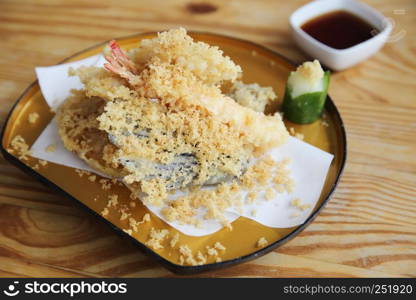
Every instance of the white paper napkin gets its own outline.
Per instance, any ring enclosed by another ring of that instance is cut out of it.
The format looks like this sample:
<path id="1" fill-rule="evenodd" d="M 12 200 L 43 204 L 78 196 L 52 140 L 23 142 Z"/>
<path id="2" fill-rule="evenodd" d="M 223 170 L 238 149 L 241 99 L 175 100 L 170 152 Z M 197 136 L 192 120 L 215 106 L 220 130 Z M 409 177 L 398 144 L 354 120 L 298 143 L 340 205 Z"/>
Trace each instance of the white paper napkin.
<path id="1" fill-rule="evenodd" d="M 286 193 L 278 193 L 274 200 L 260 200 L 253 204 L 243 205 L 242 212 L 235 208 L 230 208 L 226 213 L 226 217 L 231 223 L 241 215 L 254 220 L 269 227 L 284 228 L 295 226 L 303 223 L 310 214 L 320 196 L 333 155 L 319 149 L 295 138 L 290 137 L 287 143 L 280 147 L 273 149 L 268 153 L 277 161 L 287 158 L 291 160 L 289 167 L 295 183 L 294 191 L 290 195 Z M 67 72 L 70 67 L 76 68 L 82 65 L 89 66 L 103 66 L 104 59 L 100 54 L 76 62 L 48 67 L 37 67 L 36 71 L 43 96 L 50 106 L 55 109 L 69 96 L 71 89 L 81 89 L 82 85 L 78 78 L 68 76 Z M 55 119 L 53 119 L 40 135 L 31 148 L 33 156 L 44 160 L 71 167 L 99 173 L 91 168 L 76 155 L 66 150 L 59 136 Z M 175 222 L 168 222 L 161 214 L 162 207 L 147 205 L 148 209 L 173 227 L 187 235 L 196 236 L 208 235 L 221 229 L 223 225 L 214 220 L 204 220 L 202 216 L 204 211 L 200 210 L 201 222 L 199 228 L 192 225 L 182 225 Z M 302 199 L 302 204 L 309 204 L 309 208 L 300 211 L 289 203 L 295 198 Z M 54 144 L 56 150 L 52 152 L 45 151 L 46 146 Z M 253 216 L 253 209 L 258 213 Z M 180 196 L 179 192 L 172 197 Z"/>

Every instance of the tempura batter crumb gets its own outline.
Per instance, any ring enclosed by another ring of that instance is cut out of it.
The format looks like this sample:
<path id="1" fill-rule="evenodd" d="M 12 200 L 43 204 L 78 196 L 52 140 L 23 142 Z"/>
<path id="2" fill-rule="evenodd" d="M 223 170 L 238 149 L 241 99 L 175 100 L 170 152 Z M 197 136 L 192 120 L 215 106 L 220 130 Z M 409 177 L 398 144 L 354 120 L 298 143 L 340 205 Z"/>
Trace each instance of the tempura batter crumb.
<path id="1" fill-rule="evenodd" d="M 39 160 L 39 163 L 43 166 L 45 166 L 49 163 L 47 161 L 43 160 Z"/>
<path id="2" fill-rule="evenodd" d="M 27 160 L 29 155 L 31 155 L 31 150 L 30 152 L 29 147 L 27 144 L 25 140 L 22 136 L 18 135 L 16 135 L 12 140 L 10 146 L 12 147 L 9 149 L 9 152 L 14 153 L 19 156 L 17 157 L 22 160 Z"/>
<path id="3" fill-rule="evenodd" d="M 101 214 L 103 217 L 107 216 L 109 213 L 109 211 L 107 207 L 106 207 L 102 210 Z"/>
<path id="4" fill-rule="evenodd" d="M 123 229 L 124 232 L 131 236 L 133 233 L 131 229 Z"/>
<path id="5" fill-rule="evenodd" d="M 99 182 L 101 184 L 101 188 L 104 190 L 108 190 L 110 189 L 112 185 L 111 186 L 111 181 L 107 179 L 100 179 Z"/>
<path id="6" fill-rule="evenodd" d="M 55 152 L 56 150 L 56 146 L 55 144 L 52 144 L 48 145 L 45 149 L 46 152 Z"/>
<path id="7" fill-rule="evenodd" d="M 256 248 L 262 248 L 268 245 L 268 241 L 263 237 L 261 237 L 257 242 L 256 246 L 258 247 Z"/>
<path id="8" fill-rule="evenodd" d="M 188 245 L 182 245 L 179 247 L 179 251 L 182 257 L 183 257 L 182 261 L 182 265 L 184 262 L 186 263 L 193 266 L 198 265 L 198 262 L 196 261 L 192 252 Z"/>
<path id="9" fill-rule="evenodd" d="M 37 112 L 33 112 L 29 114 L 28 117 L 28 122 L 31 124 L 35 124 L 37 121 L 39 117 L 39 114 Z"/>
<path id="10" fill-rule="evenodd" d="M 214 249 L 215 247 L 216 249 L 221 251 L 225 251 L 226 249 L 220 242 L 216 242 L 214 245 Z"/>
<path id="11" fill-rule="evenodd" d="M 304 203 L 301 202 L 303 201 L 299 198 L 294 198 L 293 200 L 292 198 L 291 205 L 297 208 L 302 211 L 306 210 L 306 209 L 310 208 L 310 204 Z"/>
<path id="12" fill-rule="evenodd" d="M 149 239 L 147 240 L 146 245 L 156 250 L 164 248 L 161 243 L 163 242 L 163 240 L 169 236 L 169 230 L 165 229 L 158 230 L 153 227 L 152 227 L 149 235 Z"/>
<path id="13" fill-rule="evenodd" d="M 170 246 L 173 248 L 175 247 L 179 240 L 179 233 L 176 233 L 173 238 L 172 238 L 170 242 Z"/>
<path id="14" fill-rule="evenodd" d="M 108 196 L 109 200 L 107 206 L 107 207 L 111 207 L 115 208 L 118 204 L 118 195 L 114 194 L 112 194 Z"/>

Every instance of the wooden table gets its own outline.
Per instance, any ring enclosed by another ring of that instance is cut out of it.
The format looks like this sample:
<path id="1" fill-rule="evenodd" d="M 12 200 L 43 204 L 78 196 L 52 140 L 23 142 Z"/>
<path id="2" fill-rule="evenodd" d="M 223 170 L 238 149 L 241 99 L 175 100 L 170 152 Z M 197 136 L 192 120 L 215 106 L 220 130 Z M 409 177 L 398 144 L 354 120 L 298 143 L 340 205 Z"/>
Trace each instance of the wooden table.
<path id="1" fill-rule="evenodd" d="M 267 276 L 276 277 L 299 276 L 352 276 L 365 277 L 416 276 L 416 34 L 416 2 L 412 0 L 365 0 L 371 5 L 395 21 L 394 36 L 397 40 L 392 41 L 373 57 L 356 67 L 333 75 L 330 91 L 345 121 L 348 135 L 348 162 L 341 182 L 332 199 L 316 220 L 296 238 L 275 251 L 254 261 L 226 269 L 199 275 L 208 277 L 227 276 Z M 51 65 L 78 51 L 104 40 L 145 31 L 161 30 L 182 25 L 189 29 L 216 32 L 251 40 L 269 46 L 298 63 L 307 58 L 294 44 L 289 32 L 288 16 L 306 0 L 289 1 L 219 1 L 207 0 L 204 5 L 190 5 L 188 1 L 171 0 L 167 1 L 67 1 L 61 0 L 39 1 L 1 0 L 0 5 L 0 34 L 2 45 L 0 60 L 0 126 L 4 123 L 8 111 L 27 85 L 35 79 L 34 66 Z M 136 248 L 88 215 L 70 201 L 54 193 L 0 158 L 0 276 L 43 276 L 47 277 L 112 276 L 152 277 L 173 275 L 140 252 Z"/>

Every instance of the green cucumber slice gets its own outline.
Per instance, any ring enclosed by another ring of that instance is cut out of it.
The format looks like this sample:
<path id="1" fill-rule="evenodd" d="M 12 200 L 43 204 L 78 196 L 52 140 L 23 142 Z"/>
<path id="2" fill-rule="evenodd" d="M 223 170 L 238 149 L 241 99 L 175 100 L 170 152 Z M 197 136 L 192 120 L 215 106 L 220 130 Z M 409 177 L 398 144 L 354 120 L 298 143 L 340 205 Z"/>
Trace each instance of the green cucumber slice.
<path id="1" fill-rule="evenodd" d="M 322 114 L 327 94 L 329 84 L 330 72 L 326 71 L 322 79 L 323 81 L 323 90 L 321 91 L 308 93 L 300 95 L 295 98 L 292 97 L 292 90 L 287 84 L 286 87 L 283 103 L 283 107 L 284 117 L 288 119 L 289 121 L 300 124 L 306 124 L 311 123 L 319 119 Z"/>

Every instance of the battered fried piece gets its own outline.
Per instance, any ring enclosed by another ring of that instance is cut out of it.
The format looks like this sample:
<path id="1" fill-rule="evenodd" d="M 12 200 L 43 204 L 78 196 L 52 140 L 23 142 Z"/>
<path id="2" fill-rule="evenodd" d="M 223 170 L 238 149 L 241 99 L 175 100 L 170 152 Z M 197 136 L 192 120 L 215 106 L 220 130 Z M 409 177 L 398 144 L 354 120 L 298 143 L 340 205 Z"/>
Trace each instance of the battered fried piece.
<path id="1" fill-rule="evenodd" d="M 155 203 L 163 203 L 169 191 L 185 187 L 219 183 L 229 179 L 242 177 L 252 156 L 284 142 L 288 135 L 280 116 L 268 116 L 241 105 L 221 92 L 221 84 L 238 80 L 242 70 L 216 47 L 192 40 L 183 28 L 160 33 L 156 38 L 141 41 L 138 48 L 125 53 L 113 40 L 105 52 L 107 62 L 103 68 L 83 67 L 71 71 L 71 75 L 77 75 L 84 84 L 86 89 L 75 94 L 61 107 L 58 120 L 61 135 L 67 148 L 75 152 L 95 168 L 112 176 L 122 176 L 126 185 L 139 197 L 146 195 Z"/>
<path id="2" fill-rule="evenodd" d="M 136 64 L 132 64 L 132 60 L 119 48 L 115 42 L 111 42 L 111 56 L 106 56 L 108 63 L 104 65 L 107 70 L 125 79 L 132 90 L 148 98 L 157 98 L 167 105 L 172 105 L 186 109 L 187 106 L 196 106 L 208 112 L 212 115 L 233 126 L 246 136 L 246 139 L 256 147 L 258 152 L 263 152 L 273 147 L 284 143 L 289 136 L 279 115 L 269 116 L 240 105 L 230 98 L 222 94 L 219 85 L 224 81 L 228 80 L 235 81 L 241 73 L 241 68 L 233 63 L 228 57 L 224 57 L 219 49 L 200 42 L 195 42 L 186 33 L 185 29 L 181 28 L 159 34 L 157 38 L 142 41 L 137 51 L 131 54 Z"/>
<path id="3" fill-rule="evenodd" d="M 99 129 L 97 117 L 103 112 L 105 101 L 96 97 L 86 98 L 84 91 L 73 91 L 73 93 L 63 104 L 59 109 L 57 115 L 58 128 L 60 136 L 66 148 L 75 153 L 95 169 L 105 174 L 116 177 L 121 177 L 127 174 L 123 171 L 123 167 L 112 161 L 116 147 L 109 142 L 107 133 Z"/>
<path id="4" fill-rule="evenodd" d="M 258 112 L 264 112 L 267 105 L 271 103 L 276 100 L 277 96 L 276 95 L 271 87 L 262 87 L 255 83 L 250 84 L 246 84 L 240 81 L 235 81 L 229 89 L 228 96 L 235 100 L 238 103 L 243 106 L 248 107 Z"/>

